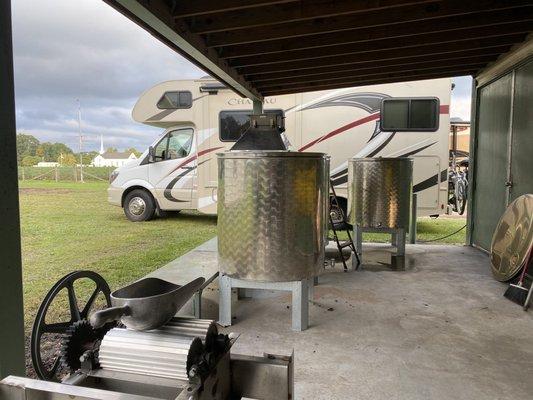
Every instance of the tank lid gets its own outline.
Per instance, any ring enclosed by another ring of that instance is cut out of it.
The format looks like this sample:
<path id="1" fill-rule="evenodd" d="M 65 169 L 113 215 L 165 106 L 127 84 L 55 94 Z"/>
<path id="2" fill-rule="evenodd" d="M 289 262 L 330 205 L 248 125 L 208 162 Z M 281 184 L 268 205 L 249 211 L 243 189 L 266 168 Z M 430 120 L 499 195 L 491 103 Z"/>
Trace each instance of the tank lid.
<path id="1" fill-rule="evenodd" d="M 217 153 L 218 158 L 231 158 L 235 159 L 239 158 L 279 158 L 283 157 L 290 158 L 324 158 L 328 157 L 325 153 L 311 152 L 299 152 L 283 150 L 270 150 L 266 151 L 252 150 L 232 150 L 221 153 Z"/>
<path id="2" fill-rule="evenodd" d="M 360 158 L 354 157 L 350 159 L 350 161 L 363 162 L 390 162 L 413 161 L 413 159 L 408 157 L 378 157 L 372 158 L 374 157 Z"/>

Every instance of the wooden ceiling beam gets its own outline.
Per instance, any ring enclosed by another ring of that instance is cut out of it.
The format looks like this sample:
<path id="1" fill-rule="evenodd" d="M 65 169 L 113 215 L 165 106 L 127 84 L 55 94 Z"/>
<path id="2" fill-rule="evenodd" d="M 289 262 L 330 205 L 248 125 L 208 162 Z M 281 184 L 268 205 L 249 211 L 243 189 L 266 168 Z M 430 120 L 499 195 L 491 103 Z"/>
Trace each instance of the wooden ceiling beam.
<path id="1" fill-rule="evenodd" d="M 421 74 L 384 76 L 377 79 L 365 79 L 357 80 L 357 79 L 334 83 L 330 82 L 325 82 L 318 84 L 312 84 L 289 88 L 281 86 L 277 88 L 270 88 L 262 93 L 265 97 L 279 95 L 330 89 L 342 88 L 347 87 L 391 83 L 422 80 L 442 78 L 446 78 L 455 76 L 472 75 L 479 71 L 475 69 L 468 69 L 456 68 L 436 73 Z"/>
<path id="2" fill-rule="evenodd" d="M 262 42 L 261 46 L 251 43 L 222 47 L 217 49 L 220 59 L 227 59 L 305 49 L 309 49 L 353 43 L 359 43 L 377 40 L 401 38 L 405 40 L 416 40 L 419 36 L 436 33 L 445 35 L 449 32 L 460 31 L 467 34 L 470 29 L 484 28 L 495 29 L 505 29 L 499 26 L 533 21 L 533 7 L 526 10 L 519 8 L 454 17 L 447 17 L 425 21 L 402 23 L 389 26 L 381 26 L 351 31 L 335 32 L 309 36 L 304 41 L 300 38 L 292 38 Z"/>
<path id="3" fill-rule="evenodd" d="M 291 23 L 318 18 L 326 18 L 375 11 L 385 12 L 392 8 L 431 3 L 439 3 L 445 0 L 338 0 L 334 1 L 314 0 L 308 0 L 295 3 L 279 4 L 267 7 L 242 9 L 236 11 L 216 13 L 205 16 L 188 18 L 186 22 L 190 25 L 191 32 L 201 34 L 230 31 L 232 30 L 267 26 L 283 23 Z"/>
<path id="4" fill-rule="evenodd" d="M 196 0 L 192 1 L 176 1 L 172 12 L 173 18 L 181 18 L 197 16 L 209 14 L 219 13 L 257 8 L 274 5 L 278 5 L 286 3 L 297 3 L 301 0 L 256 0 L 252 1 L 248 0 L 226 0 L 222 1 L 218 0 Z"/>
<path id="5" fill-rule="evenodd" d="M 263 91 L 267 90 L 272 87 L 285 86 L 287 87 L 300 85 L 308 83 L 328 81 L 327 82 L 341 81 L 355 77 L 360 78 L 366 77 L 370 79 L 381 76 L 385 74 L 402 73 L 414 73 L 437 72 L 443 70 L 450 70 L 459 66 L 462 68 L 477 70 L 486 65 L 487 60 L 466 60 L 459 65 L 452 62 L 445 63 L 441 62 L 435 63 L 429 63 L 425 65 L 420 65 L 404 66 L 400 67 L 383 69 L 384 68 L 364 71 L 346 71 L 342 73 L 337 73 L 325 75 L 296 77 L 292 79 L 263 81 L 251 81 L 258 90 Z"/>
<path id="6" fill-rule="evenodd" d="M 374 71 L 382 71 L 386 68 L 389 71 L 409 70 L 415 66 L 419 66 L 422 68 L 433 65 L 458 63 L 462 64 L 465 63 L 478 62 L 487 64 L 493 61 L 498 57 L 499 53 L 493 51 L 492 54 L 484 54 L 478 55 L 468 50 L 463 53 L 458 53 L 451 55 L 447 54 L 435 57 L 430 61 L 421 58 L 381 61 L 378 65 L 370 64 L 340 65 L 327 68 L 320 68 L 303 70 L 286 71 L 275 73 L 266 73 L 247 76 L 247 79 L 255 85 L 267 81 L 286 81 L 290 82 L 295 80 L 308 78 L 312 79 L 329 76 L 333 77 L 339 74 L 351 73 L 352 74 L 364 73 Z"/>
<path id="7" fill-rule="evenodd" d="M 494 38 L 496 42 L 503 40 L 506 44 L 505 36 L 512 36 L 511 41 L 523 34 L 527 34 L 533 27 L 533 22 L 507 24 L 505 29 L 494 29 L 478 28 L 471 30 L 467 33 L 460 31 L 455 31 L 446 35 L 435 33 L 422 36 L 412 40 L 406 40 L 402 38 L 375 41 L 356 44 L 347 44 L 316 49 L 312 51 L 306 50 L 295 50 L 290 52 L 240 58 L 228 60 L 229 65 L 234 68 L 241 68 L 251 66 L 302 60 L 311 60 L 330 57 L 338 57 L 353 54 L 357 54 L 379 52 L 387 50 L 396 51 L 400 49 L 417 48 L 423 46 L 433 46 L 446 48 L 446 44 L 452 44 L 453 49 L 463 43 L 465 47 L 478 46 L 482 43 L 486 43 L 489 38 Z"/>
<path id="8" fill-rule="evenodd" d="M 311 20 L 253 28 L 247 28 L 210 34 L 206 35 L 206 42 L 208 47 L 218 47 L 243 43 L 254 43 L 279 39 L 342 31 L 387 25 L 471 14 L 492 10 L 493 11 L 524 7 L 531 7 L 531 0 L 478 0 L 474 1 L 454 0 L 447 0 L 442 2 L 433 4 L 414 5 L 398 8 L 392 8 L 386 12 L 374 11 L 365 13 L 327 18 L 318 18 Z"/>
<path id="9" fill-rule="evenodd" d="M 486 49 L 490 52 L 492 52 L 491 48 L 508 48 L 512 45 L 522 41 L 525 35 L 519 37 L 511 36 L 504 36 L 497 38 L 490 38 L 486 40 L 477 40 L 466 42 L 449 43 L 439 46 L 425 45 L 411 48 L 354 54 L 344 56 L 315 59 L 313 61 L 307 60 L 292 61 L 273 64 L 259 65 L 235 69 L 241 74 L 246 76 L 255 73 L 288 71 L 293 70 L 302 70 L 320 67 L 327 68 L 331 66 L 338 65 L 371 63 L 378 65 L 384 60 L 398 60 L 408 58 L 419 57 L 429 60 L 434 56 L 453 53 Z"/>
<path id="10" fill-rule="evenodd" d="M 177 52 L 241 95 L 256 100 L 262 100 L 264 95 L 301 92 L 351 86 L 434 78 L 475 73 L 525 38 L 533 23 L 533 5 L 530 0 L 363 0 L 357 1 L 335 0 L 197 0 L 193 2 L 162 0 L 104 0 Z"/>

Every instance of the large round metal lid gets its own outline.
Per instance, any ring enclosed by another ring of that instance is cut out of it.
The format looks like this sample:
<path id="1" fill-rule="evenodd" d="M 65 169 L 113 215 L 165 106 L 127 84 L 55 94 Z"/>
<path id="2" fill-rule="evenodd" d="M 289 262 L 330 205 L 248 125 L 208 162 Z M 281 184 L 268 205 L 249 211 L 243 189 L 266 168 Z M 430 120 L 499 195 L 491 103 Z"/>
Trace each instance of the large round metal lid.
<path id="1" fill-rule="evenodd" d="M 322 158 L 328 156 L 324 153 L 312 152 L 301 152 L 282 150 L 269 150 L 265 151 L 255 150 L 240 150 L 236 151 L 228 151 L 221 153 L 217 153 L 218 158 L 262 158 L 269 157 L 276 158 L 280 157 L 297 158 Z"/>
<path id="2" fill-rule="evenodd" d="M 500 220 L 493 235 L 491 246 L 491 262 L 493 275 L 499 281 L 508 281 L 517 275 L 526 261 L 528 253 L 533 245 L 533 194 L 527 194 L 519 197 L 512 202 L 507 208 Z"/>

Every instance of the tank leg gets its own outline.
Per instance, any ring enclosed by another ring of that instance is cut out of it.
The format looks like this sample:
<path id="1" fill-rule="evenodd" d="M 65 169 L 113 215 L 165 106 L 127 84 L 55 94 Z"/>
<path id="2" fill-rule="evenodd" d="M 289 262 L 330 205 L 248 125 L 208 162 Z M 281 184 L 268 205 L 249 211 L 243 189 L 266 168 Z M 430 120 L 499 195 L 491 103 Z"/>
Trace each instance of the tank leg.
<path id="1" fill-rule="evenodd" d="M 396 238 L 397 256 L 404 256 L 405 254 L 406 233 L 405 229 L 398 229 L 396 232 Z"/>
<path id="2" fill-rule="evenodd" d="M 219 324 L 223 326 L 231 326 L 232 319 L 231 310 L 231 278 L 225 275 L 221 274 L 219 278 L 219 292 L 220 290 L 219 299 Z"/>
<path id="3" fill-rule="evenodd" d="M 397 234 L 398 233 L 395 232 L 391 233 L 391 245 L 394 247 L 398 247 L 398 239 Z"/>
<path id="4" fill-rule="evenodd" d="M 314 292 L 315 280 L 319 277 L 314 277 L 309 279 L 308 280 L 308 299 L 309 301 L 313 301 L 314 297 Z"/>
<path id="5" fill-rule="evenodd" d="M 202 294 L 202 290 L 199 291 L 193 295 L 192 301 L 193 313 L 196 318 L 201 319 L 202 317 L 201 302 L 202 302 L 201 298 Z"/>
<path id="6" fill-rule="evenodd" d="M 309 310 L 308 306 L 309 298 L 308 299 L 309 291 L 309 279 L 305 279 L 293 283 L 292 296 L 292 331 L 302 331 L 308 329 L 308 314 Z"/>
<path id="7" fill-rule="evenodd" d="M 354 224 L 353 227 L 353 235 L 355 239 L 355 242 L 356 250 L 359 256 L 359 260 L 361 264 L 363 263 L 362 244 L 362 228 Z M 352 261 L 352 269 L 355 270 L 357 269 L 357 258 L 354 256 L 351 257 Z"/>

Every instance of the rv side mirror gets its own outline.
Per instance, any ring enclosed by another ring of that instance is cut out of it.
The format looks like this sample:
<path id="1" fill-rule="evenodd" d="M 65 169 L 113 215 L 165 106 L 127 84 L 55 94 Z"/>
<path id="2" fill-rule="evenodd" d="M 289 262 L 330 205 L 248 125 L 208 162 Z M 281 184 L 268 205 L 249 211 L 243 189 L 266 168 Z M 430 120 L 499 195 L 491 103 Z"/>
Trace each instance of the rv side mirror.
<path id="1" fill-rule="evenodd" d="M 150 146 L 148 150 L 148 161 L 151 162 L 155 162 L 155 154 L 153 146 Z"/>

